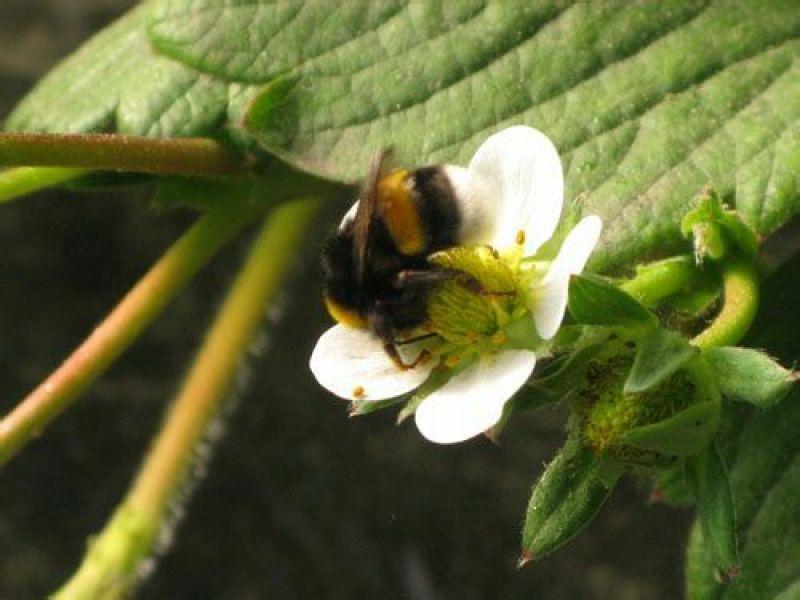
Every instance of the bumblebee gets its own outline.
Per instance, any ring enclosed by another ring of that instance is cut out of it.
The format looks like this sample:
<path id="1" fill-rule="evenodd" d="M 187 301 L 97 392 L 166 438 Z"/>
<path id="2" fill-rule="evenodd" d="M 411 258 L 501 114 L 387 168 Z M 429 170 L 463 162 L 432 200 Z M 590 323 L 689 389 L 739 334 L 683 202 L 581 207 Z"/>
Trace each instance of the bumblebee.
<path id="1" fill-rule="evenodd" d="M 401 339 L 428 322 L 428 300 L 436 285 L 455 278 L 468 287 L 479 285 L 473 278 L 459 270 L 439 267 L 428 259 L 431 254 L 459 245 L 468 224 L 463 202 L 459 199 L 446 167 L 430 166 L 409 170 L 397 169 L 387 173 L 385 166 L 389 152 L 385 149 L 377 156 L 364 182 L 357 205 L 347 214 L 339 228 L 325 243 L 322 255 L 325 304 L 331 316 L 342 325 L 369 329 L 381 340 L 388 355 L 401 368 L 412 368 L 417 362 L 405 364 L 399 355 L 396 345 Z"/>

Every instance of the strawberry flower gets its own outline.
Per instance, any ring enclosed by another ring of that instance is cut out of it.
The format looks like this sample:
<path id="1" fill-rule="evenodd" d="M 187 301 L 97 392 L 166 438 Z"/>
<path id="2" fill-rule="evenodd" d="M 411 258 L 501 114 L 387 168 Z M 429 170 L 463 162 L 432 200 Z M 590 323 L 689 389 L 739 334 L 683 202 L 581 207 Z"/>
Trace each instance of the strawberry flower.
<path id="1" fill-rule="evenodd" d="M 382 342 L 368 330 L 335 325 L 320 337 L 310 359 L 310 367 L 319 384 L 343 399 L 368 402 L 389 399 L 412 392 L 425 383 L 436 369 L 446 375 L 441 386 L 425 394 L 415 411 L 416 426 L 425 438 L 436 443 L 453 443 L 467 440 L 493 427 L 501 418 L 504 405 L 530 377 L 536 363 L 536 349 L 556 334 L 565 314 L 570 276 L 581 273 L 600 235 L 602 225 L 599 216 L 586 216 L 567 234 L 555 258 L 536 255 L 555 233 L 562 214 L 564 185 L 560 158 L 551 141 L 541 131 L 525 126 L 513 126 L 491 136 L 479 148 L 467 168 L 449 165 L 444 167 L 472 229 L 464 233 L 463 244 L 452 252 L 446 251 L 429 259 L 446 265 L 464 255 L 478 266 L 471 274 L 482 281 L 507 281 L 513 288 L 513 299 L 482 298 L 453 284 L 432 299 L 429 309 L 438 340 L 427 347 L 432 358 L 409 369 L 400 369 L 384 350 Z M 420 344 L 398 345 L 398 351 L 409 364 L 418 354 Z M 519 327 L 510 328 L 519 323 L 528 324 L 524 342 L 520 344 Z M 468 321 L 474 314 L 489 315 L 478 325 Z"/>

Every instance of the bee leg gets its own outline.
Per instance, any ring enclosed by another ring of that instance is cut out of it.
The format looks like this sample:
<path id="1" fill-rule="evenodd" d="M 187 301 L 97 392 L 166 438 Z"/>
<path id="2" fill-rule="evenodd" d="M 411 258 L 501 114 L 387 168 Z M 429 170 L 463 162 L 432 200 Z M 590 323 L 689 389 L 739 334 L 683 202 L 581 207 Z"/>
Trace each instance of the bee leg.
<path id="1" fill-rule="evenodd" d="M 485 290 L 481 292 L 483 295 L 495 297 L 516 297 L 518 291 L 514 290 L 503 291 L 495 290 Z"/>
<path id="2" fill-rule="evenodd" d="M 397 346 L 405 345 L 413 343 L 434 337 L 438 336 L 439 334 L 435 332 L 431 332 L 418 335 L 413 337 L 407 338 L 400 340 L 395 340 L 394 343 Z"/>
<path id="3" fill-rule="evenodd" d="M 423 363 L 430 359 L 430 352 L 427 350 L 422 350 L 418 356 L 410 363 L 405 363 L 397 350 L 396 344 L 392 341 L 386 341 L 384 344 L 384 349 L 396 366 L 401 370 L 409 370 L 414 368 L 418 365 Z"/>
<path id="4" fill-rule="evenodd" d="M 437 269 L 433 270 L 404 270 L 399 272 L 396 276 L 394 283 L 395 287 L 399 289 L 414 287 L 423 287 L 429 284 L 453 280 L 460 276 L 464 273 L 455 269 Z"/>
<path id="5" fill-rule="evenodd" d="M 500 296 L 511 297 L 516 296 L 516 290 L 504 291 L 487 290 L 479 280 L 467 272 L 457 269 L 447 268 L 449 269 L 423 270 L 406 270 L 398 273 L 394 285 L 399 288 L 421 286 L 432 283 L 439 283 L 447 281 L 455 281 L 472 293 L 489 296 Z"/>
<path id="6" fill-rule="evenodd" d="M 468 273 L 458 269 L 446 268 L 448 269 L 420 270 L 408 270 L 400 271 L 397 275 L 394 284 L 399 289 L 417 286 L 424 286 L 433 283 L 439 283 L 449 281 L 455 281 L 474 293 L 482 293 L 485 291 L 483 285 L 474 277 Z"/>
<path id="7" fill-rule="evenodd" d="M 407 370 L 412 369 L 430 359 L 431 355 L 428 350 L 422 350 L 418 356 L 409 364 L 405 363 L 403 359 L 400 355 L 397 346 L 398 344 L 395 339 L 395 333 L 386 319 L 382 318 L 381 313 L 377 312 L 370 315 L 370 328 L 383 343 L 383 349 L 395 365 L 401 370 Z M 409 343 L 417 340 L 407 340 L 399 343 Z"/>

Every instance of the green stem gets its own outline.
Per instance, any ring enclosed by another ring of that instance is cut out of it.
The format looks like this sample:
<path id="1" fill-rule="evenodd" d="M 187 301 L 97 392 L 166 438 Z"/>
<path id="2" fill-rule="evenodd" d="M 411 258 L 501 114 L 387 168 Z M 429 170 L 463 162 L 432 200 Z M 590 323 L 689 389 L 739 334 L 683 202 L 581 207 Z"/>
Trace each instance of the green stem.
<path id="1" fill-rule="evenodd" d="M 692 340 L 693 345 L 702 348 L 735 345 L 743 338 L 749 329 L 754 319 L 758 308 L 759 294 L 758 276 L 752 261 L 744 258 L 734 258 L 724 263 L 722 267 L 723 287 L 723 304 L 722 308 L 710 325 Z"/>
<path id="2" fill-rule="evenodd" d="M 5 202 L 30 193 L 75 179 L 87 173 L 85 169 L 65 167 L 20 167 L 16 168 L 0 171 L 0 203 Z"/>
<path id="3" fill-rule="evenodd" d="M 696 266 L 692 256 L 679 256 L 638 267 L 635 277 L 623 283 L 620 287 L 646 306 L 653 306 L 664 299 L 686 290 L 699 280 L 701 275 Z"/>
<path id="4" fill-rule="evenodd" d="M 215 321 L 174 403 L 167 419 L 125 500 L 101 534 L 97 537 L 76 574 L 57 594 L 56 598 L 73 600 L 116 597 L 126 594 L 135 582 L 138 567 L 153 550 L 159 530 L 168 525 L 171 504 L 175 502 L 205 432 L 215 417 L 263 317 L 266 305 L 275 295 L 300 242 L 319 206 L 318 201 L 304 200 L 281 205 L 269 216 Z"/>
<path id="5" fill-rule="evenodd" d="M 76 167 L 94 170 L 119 171 L 155 174 L 194 175 L 240 175 L 248 173 L 252 166 L 248 159 L 230 148 L 210 139 L 202 138 L 159 138 L 126 136 L 114 134 L 48 134 L 26 133 L 0 133 L 0 166 L 31 166 Z"/>
<path id="6" fill-rule="evenodd" d="M 134 287 L 108 316 L 64 362 L 6 416 L 0 422 L 0 465 L 5 464 L 32 438 L 39 434 L 46 425 L 74 401 L 138 336 L 185 286 L 193 275 L 213 256 L 220 246 L 242 228 L 254 216 L 250 210 L 238 206 L 215 211 L 204 216 L 185 234 L 181 237 Z"/>

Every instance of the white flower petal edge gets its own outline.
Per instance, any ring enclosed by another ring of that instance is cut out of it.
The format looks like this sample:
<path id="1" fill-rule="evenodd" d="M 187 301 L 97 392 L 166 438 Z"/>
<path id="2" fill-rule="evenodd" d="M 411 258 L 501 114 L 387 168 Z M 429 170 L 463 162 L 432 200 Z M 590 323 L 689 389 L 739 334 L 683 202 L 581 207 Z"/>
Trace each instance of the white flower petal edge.
<path id="1" fill-rule="evenodd" d="M 502 250 L 514 246 L 519 230 L 525 231 L 524 256 L 534 255 L 539 247 L 551 238 L 559 221 L 562 209 L 564 185 L 562 167 L 558 152 L 548 137 L 536 129 L 525 126 L 514 126 L 501 131 L 489 137 L 479 148 L 469 164 L 469 172 L 478 183 L 471 184 L 477 191 L 476 198 L 481 200 L 488 206 L 480 212 L 480 217 L 495 225 L 490 239 L 482 241 Z"/>
<path id="2" fill-rule="evenodd" d="M 543 339 L 550 339 L 555 335 L 563 319 L 566 309 L 570 276 L 581 273 L 599 238 L 602 228 L 602 221 L 598 216 L 592 215 L 584 218 L 571 230 L 565 239 L 558 254 L 544 278 L 532 295 L 533 305 L 529 307 L 534 317 L 537 331 Z"/>
<path id="3" fill-rule="evenodd" d="M 437 361 L 430 360 L 412 369 L 400 370 L 387 355 L 380 340 L 368 330 L 351 328 L 340 325 L 336 325 L 325 332 L 318 341 L 310 358 L 310 368 L 317 381 L 328 390 L 339 397 L 350 400 L 381 400 L 395 397 L 414 390 L 427 379 Z M 409 362 L 415 358 L 416 354 L 402 357 Z M 402 347 L 404 353 L 408 347 Z"/>
<path id="4" fill-rule="evenodd" d="M 478 435 L 495 425 L 500 419 L 505 403 L 531 377 L 536 361 L 535 353 L 525 350 L 507 350 L 492 356 L 481 357 L 478 363 L 471 365 L 425 399 L 417 409 L 415 415 L 416 424 L 421 434 L 430 441 L 443 444 L 457 443 Z"/>

